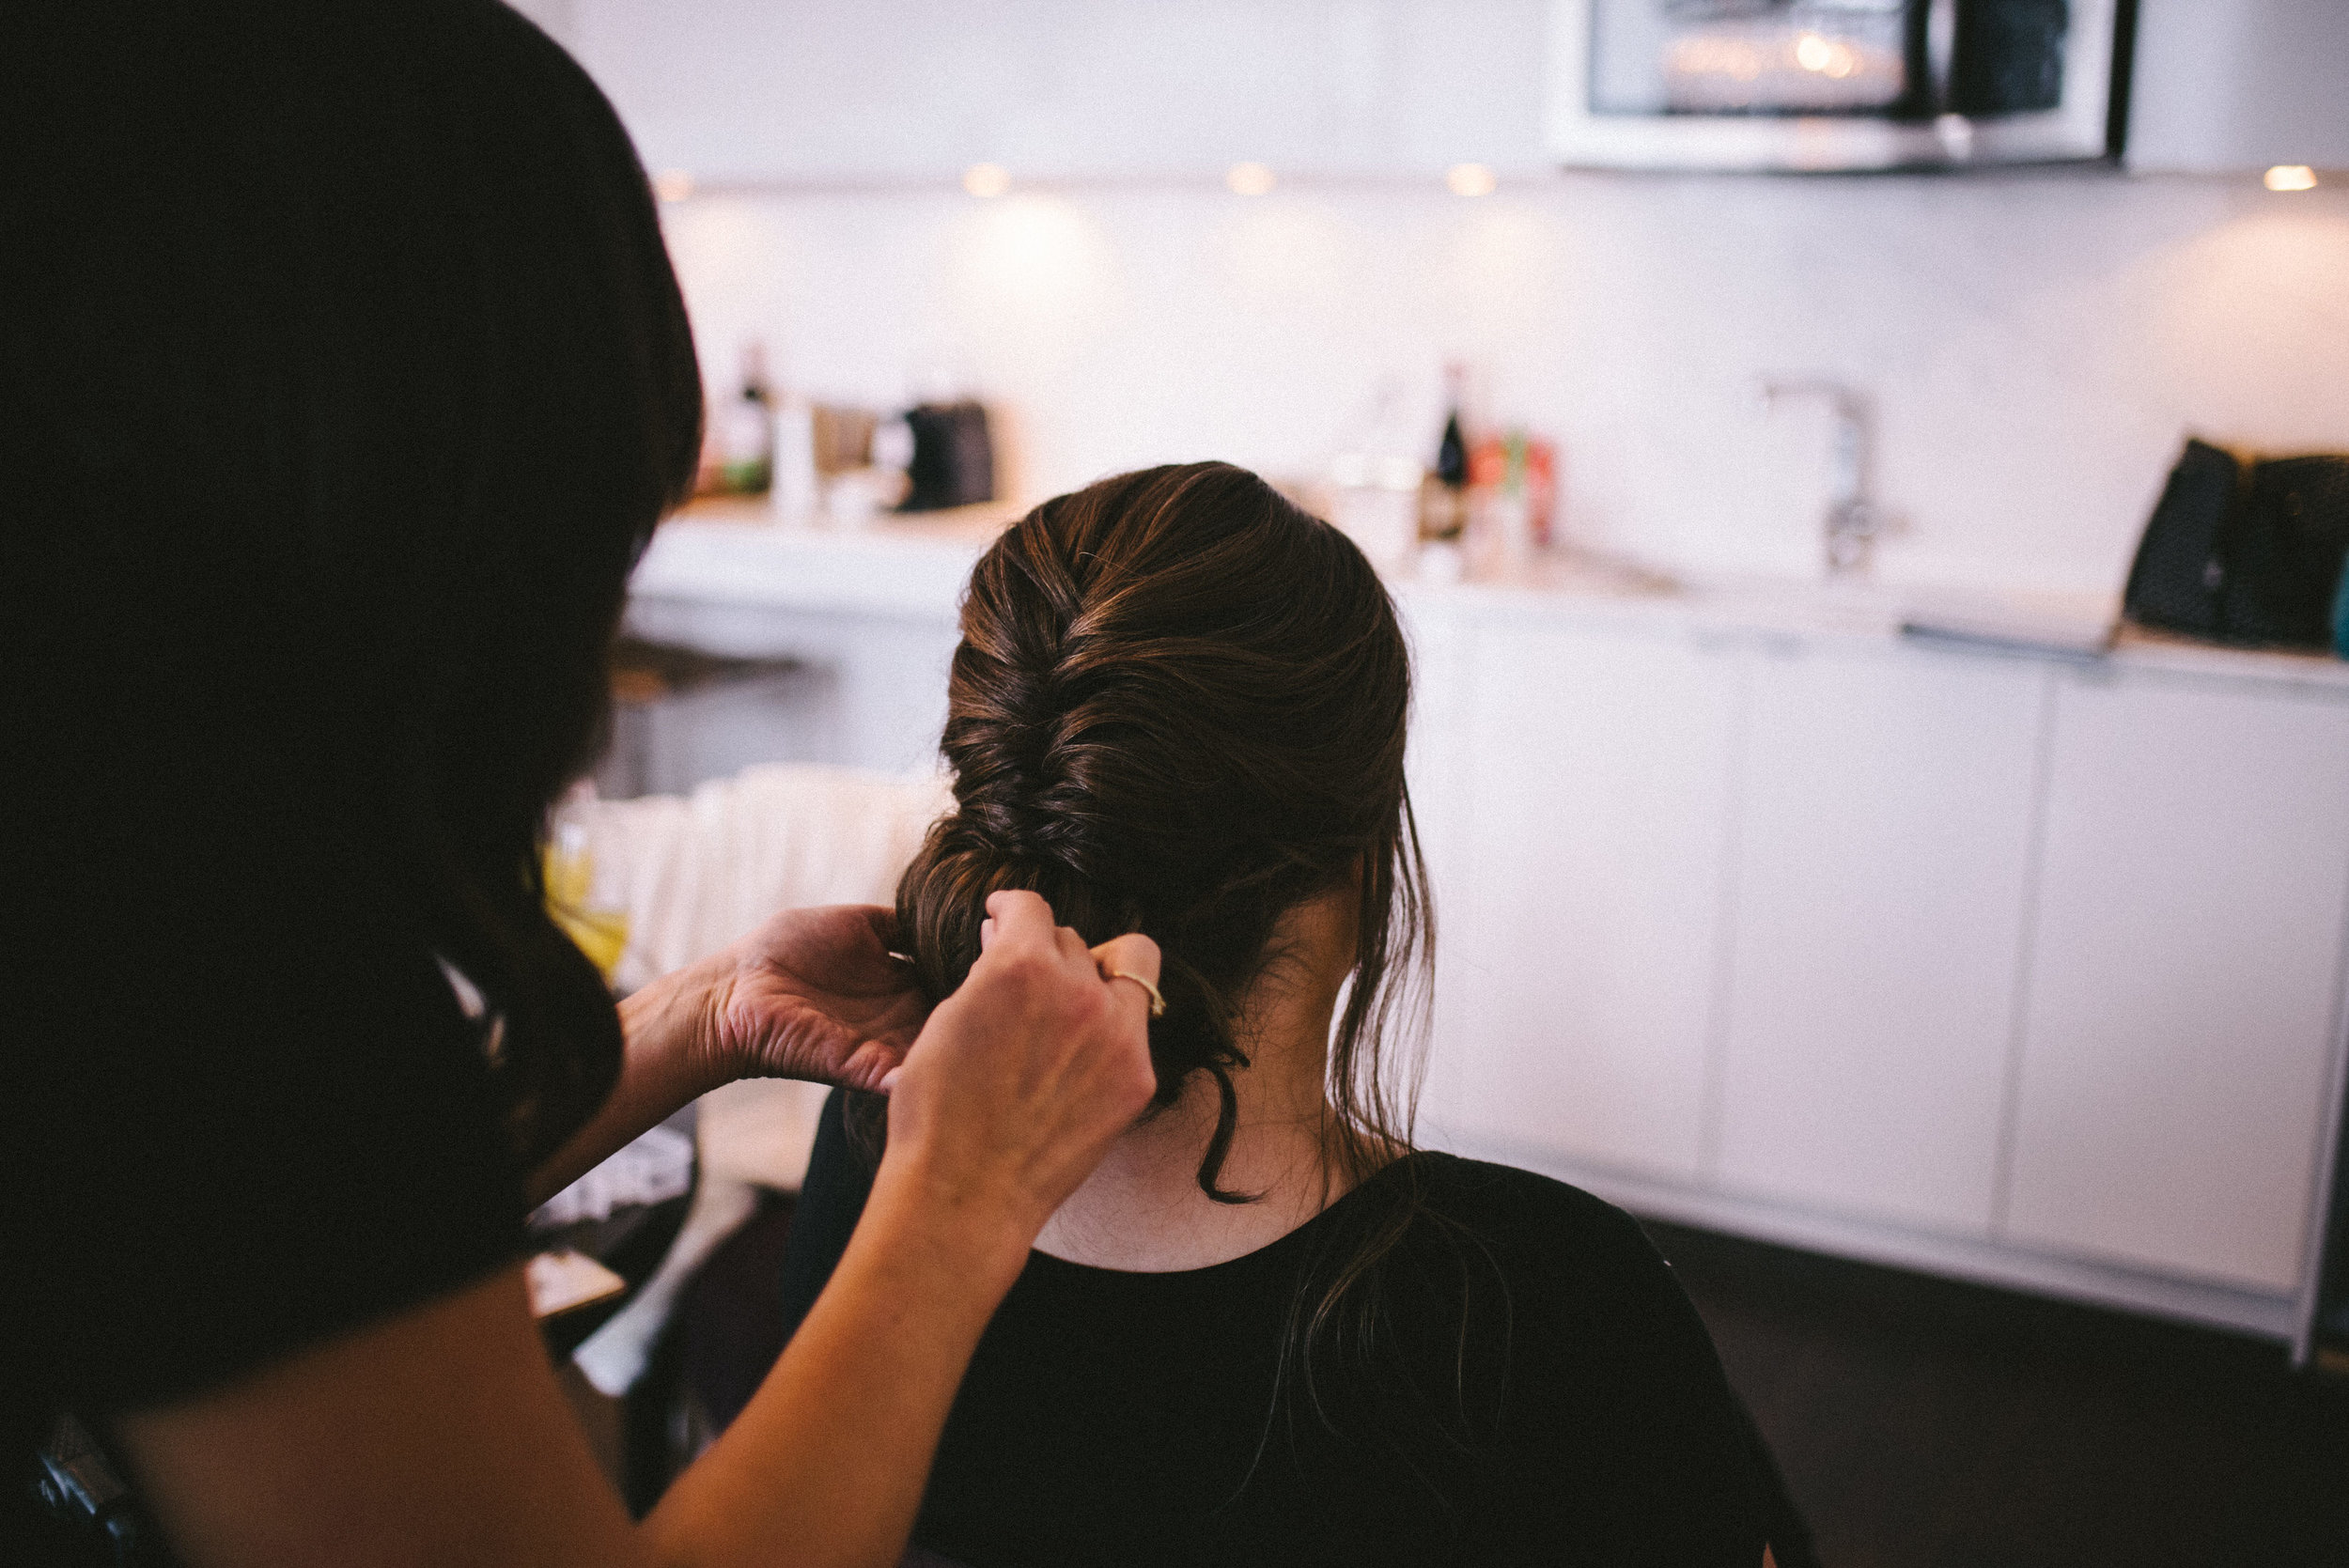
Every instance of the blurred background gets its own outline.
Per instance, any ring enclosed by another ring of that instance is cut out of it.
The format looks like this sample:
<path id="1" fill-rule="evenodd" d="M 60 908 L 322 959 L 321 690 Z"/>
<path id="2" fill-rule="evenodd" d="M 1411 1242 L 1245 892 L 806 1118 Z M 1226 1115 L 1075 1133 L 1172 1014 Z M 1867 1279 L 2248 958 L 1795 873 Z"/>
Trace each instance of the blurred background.
<path id="1" fill-rule="evenodd" d="M 603 84 L 654 178 L 711 396 L 702 497 L 661 529 L 631 588 L 614 750 L 556 840 L 588 932 L 623 988 L 728 939 L 776 903 L 884 897 L 928 814 L 959 586 L 994 534 L 1034 503 L 1130 466 L 1213 458 L 1249 465 L 1349 531 L 1390 575 L 1418 657 L 1412 786 L 1445 924 L 1423 1137 L 1572 1180 L 1639 1214 L 1699 1302 L 1833 1564 L 2349 1562 L 2349 1206 L 2337 1196 L 2349 969 L 2349 5 L 2341 0 L 517 0 Z M 746 1085 L 705 1104 L 680 1174 L 637 1181 L 689 1234 L 647 1296 L 571 1332 L 640 1500 L 746 1396 L 813 1103 L 788 1086 Z"/>
<path id="2" fill-rule="evenodd" d="M 669 230 L 715 391 L 730 394 L 744 345 L 765 343 L 775 380 L 817 397 L 882 407 L 944 392 L 975 395 L 1003 411 L 1008 489 L 1032 501 L 1129 466 L 1213 454 L 1274 475 L 1309 476 L 1376 433 L 1382 400 L 1415 455 L 1433 455 L 1448 361 L 1470 365 L 1487 419 L 1532 424 L 1562 446 L 1562 523 L 1572 539 L 1692 568 L 1808 570 L 1823 480 L 1816 430 L 1760 416 L 1754 377 L 1794 368 L 1871 389 L 1881 419 L 1880 484 L 1904 515 L 1880 554 L 1887 578 L 2113 592 L 2181 430 L 2283 446 L 2349 445 L 2349 325 L 2337 302 L 2349 256 L 2349 190 L 2266 191 L 2269 166 L 2349 163 L 2340 100 L 2345 39 L 2332 0 L 2147 0 L 2137 22 L 2120 161 L 1962 179 L 1793 179 L 1653 175 L 1568 170 L 1559 138 L 1571 10 L 1541 0 L 1309 0 L 814 5 L 718 0 L 537 0 L 530 8 L 604 84 L 671 194 Z M 1782 6 L 1795 34 L 1901 6 Z"/>

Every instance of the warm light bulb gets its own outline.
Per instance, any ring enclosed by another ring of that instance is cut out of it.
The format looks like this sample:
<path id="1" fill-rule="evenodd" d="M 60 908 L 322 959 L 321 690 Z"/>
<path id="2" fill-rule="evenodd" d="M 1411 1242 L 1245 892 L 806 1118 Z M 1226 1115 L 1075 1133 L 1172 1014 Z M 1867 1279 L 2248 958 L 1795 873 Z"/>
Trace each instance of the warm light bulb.
<path id="1" fill-rule="evenodd" d="M 984 198 L 999 197 L 1010 189 L 1011 179 L 1007 170 L 997 164 L 982 163 L 971 166 L 964 174 L 962 181 L 965 190 L 972 195 Z"/>
<path id="2" fill-rule="evenodd" d="M 1825 71 L 1833 58 L 1833 47 L 1828 40 L 1816 33 L 1803 33 L 1795 46 L 1796 60 L 1803 69 L 1812 71 Z"/>
<path id="3" fill-rule="evenodd" d="M 1266 164 L 1252 162 L 1236 163 L 1228 172 L 1226 178 L 1227 186 L 1236 194 L 1246 196 L 1259 196 L 1269 193 L 1276 185 L 1276 176 Z"/>
<path id="4" fill-rule="evenodd" d="M 1480 196 L 1491 194 L 1497 186 L 1496 177 L 1488 167 L 1475 163 L 1463 163 L 1453 166 L 1445 176 L 1447 187 L 1455 194 L 1463 196 Z"/>
<path id="5" fill-rule="evenodd" d="M 685 201 L 692 194 L 694 187 L 692 177 L 686 170 L 672 170 L 661 172 L 652 182 L 655 194 L 661 201 L 671 203 Z"/>
<path id="6" fill-rule="evenodd" d="M 2278 165 L 2270 168 L 2264 173 L 2263 183 L 2268 190 L 2276 192 L 2297 192 L 2314 188 L 2318 182 L 2313 169 L 2307 165 Z"/>

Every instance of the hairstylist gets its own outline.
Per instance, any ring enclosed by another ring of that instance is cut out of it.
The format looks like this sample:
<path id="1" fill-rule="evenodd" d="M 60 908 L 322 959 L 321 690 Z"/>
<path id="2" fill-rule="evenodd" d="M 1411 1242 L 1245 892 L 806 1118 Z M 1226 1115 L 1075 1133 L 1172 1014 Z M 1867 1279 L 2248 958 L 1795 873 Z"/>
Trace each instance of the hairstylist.
<path id="1" fill-rule="evenodd" d="M 62 1552 L 26 1483 L 41 1435 L 70 1412 L 110 1446 L 179 1561 L 193 1566 L 894 1562 L 962 1368 L 1040 1225 L 1150 1096 L 1143 1013 L 1158 953 L 1138 937 L 1089 953 L 1034 893 L 1002 893 L 971 981 L 924 1019 L 879 910 L 788 913 L 727 955 L 614 1005 L 544 913 L 537 851 L 548 804 L 591 755 L 605 705 L 604 665 L 630 564 L 692 473 L 702 409 L 691 339 L 641 169 L 610 107 L 559 49 L 491 0 L 18 0 L 0 11 L 0 742 L 4 1040 L 0 1070 L 0 1561 L 44 1563 Z M 891 1086 L 889 1156 L 840 1272 L 753 1405 L 639 1526 L 600 1481 L 532 1329 L 518 1265 L 525 1204 L 711 1083 L 754 1071 Z"/>

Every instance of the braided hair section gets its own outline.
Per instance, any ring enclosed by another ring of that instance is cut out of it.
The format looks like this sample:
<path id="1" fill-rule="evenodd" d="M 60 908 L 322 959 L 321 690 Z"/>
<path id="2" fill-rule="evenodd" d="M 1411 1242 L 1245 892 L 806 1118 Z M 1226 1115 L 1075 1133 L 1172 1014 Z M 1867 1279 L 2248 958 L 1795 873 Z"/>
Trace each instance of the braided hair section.
<path id="1" fill-rule="evenodd" d="M 1360 960 L 1332 1044 L 1333 1154 L 1358 1164 L 1408 1146 L 1408 1117 L 1375 1047 L 1420 969 L 1429 921 L 1404 777 L 1409 658 L 1391 599 L 1356 546 L 1244 469 L 1203 462 L 1125 474 L 1044 504 L 1004 534 L 975 567 L 962 612 L 941 748 L 954 778 L 956 810 L 935 825 L 897 890 L 899 923 L 924 987 L 936 999 L 956 990 L 976 957 L 986 896 L 1003 888 L 1036 891 L 1090 944 L 1139 930 L 1160 945 L 1166 1014 L 1149 1026 L 1161 1107 L 1203 1071 L 1218 1084 L 1221 1114 L 1197 1179 L 1220 1202 L 1247 1202 L 1217 1184 L 1237 1119 L 1231 1075 L 1249 1063 L 1233 1026 L 1286 911 L 1341 886 L 1359 889 Z"/>

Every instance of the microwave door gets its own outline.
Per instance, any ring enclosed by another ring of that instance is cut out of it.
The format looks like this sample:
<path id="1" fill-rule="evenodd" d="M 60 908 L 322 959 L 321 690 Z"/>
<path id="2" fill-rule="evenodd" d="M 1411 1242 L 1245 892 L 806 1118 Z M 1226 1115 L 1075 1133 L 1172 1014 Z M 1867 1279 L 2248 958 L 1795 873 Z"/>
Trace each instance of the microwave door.
<path id="1" fill-rule="evenodd" d="M 2124 0 L 2031 0 L 2029 4 L 1975 2 L 1955 7 L 1961 23 L 1950 80 L 1948 110 L 1967 130 L 1969 161 L 2013 163 L 2092 160 L 2119 153 L 2110 120 Z"/>
<path id="2" fill-rule="evenodd" d="M 2102 157 L 2105 152 L 2117 0 L 1552 0 L 1549 143 L 1564 163 L 1614 167 L 1835 170 Z"/>
<path id="3" fill-rule="evenodd" d="M 1598 113 L 1620 116 L 1748 116 L 1835 115 L 1921 118 L 1929 112 L 1928 96 L 1912 67 L 1909 0 L 1599 0 L 1593 9 L 1589 80 L 1592 107 Z"/>

